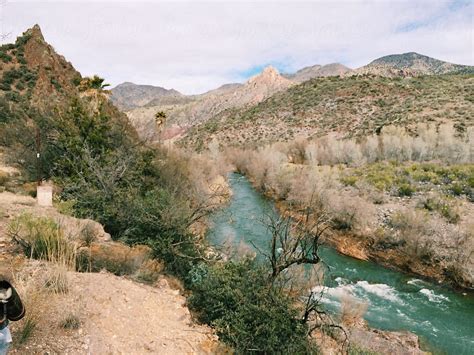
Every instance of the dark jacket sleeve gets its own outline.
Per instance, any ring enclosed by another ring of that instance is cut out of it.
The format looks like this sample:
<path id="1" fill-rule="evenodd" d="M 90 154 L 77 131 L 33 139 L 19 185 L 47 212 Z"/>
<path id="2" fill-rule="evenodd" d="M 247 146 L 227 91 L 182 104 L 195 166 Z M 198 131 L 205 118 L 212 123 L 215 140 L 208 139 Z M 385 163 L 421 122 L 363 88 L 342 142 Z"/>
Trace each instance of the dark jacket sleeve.
<path id="1" fill-rule="evenodd" d="M 11 287 L 12 291 L 12 296 L 8 299 L 7 306 L 7 316 L 8 320 L 13 321 L 17 321 L 23 318 L 25 314 L 25 309 L 23 304 L 17 292 L 14 288 L 9 282 L 5 281 L 0 281 L 0 287 L 7 288 Z"/>

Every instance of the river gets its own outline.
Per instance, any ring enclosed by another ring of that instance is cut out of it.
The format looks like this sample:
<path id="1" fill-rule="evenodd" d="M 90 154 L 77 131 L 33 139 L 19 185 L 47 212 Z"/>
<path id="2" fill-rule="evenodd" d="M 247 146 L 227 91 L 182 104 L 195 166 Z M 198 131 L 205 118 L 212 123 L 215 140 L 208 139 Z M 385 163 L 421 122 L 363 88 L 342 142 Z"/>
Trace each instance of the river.
<path id="1" fill-rule="evenodd" d="M 328 310 L 335 312 L 339 309 L 341 295 L 346 292 L 368 302 L 368 309 L 364 316 L 370 326 L 385 330 L 407 330 L 419 335 L 424 348 L 436 354 L 474 354 L 474 296 L 464 295 L 408 275 L 390 270 L 370 262 L 362 261 L 341 255 L 331 248 L 322 247 L 320 255 L 330 268 L 325 275 L 325 291 L 322 301 Z M 268 247 L 270 236 L 263 222 L 265 215 L 276 212 L 271 202 L 256 192 L 245 177 L 234 173 L 229 176 L 229 181 L 234 194 L 227 206 L 213 215 L 211 219 L 211 227 L 208 233 L 208 241 L 217 246 L 228 243 L 236 247 L 245 246 L 252 249 L 252 243 L 262 250 Z"/>

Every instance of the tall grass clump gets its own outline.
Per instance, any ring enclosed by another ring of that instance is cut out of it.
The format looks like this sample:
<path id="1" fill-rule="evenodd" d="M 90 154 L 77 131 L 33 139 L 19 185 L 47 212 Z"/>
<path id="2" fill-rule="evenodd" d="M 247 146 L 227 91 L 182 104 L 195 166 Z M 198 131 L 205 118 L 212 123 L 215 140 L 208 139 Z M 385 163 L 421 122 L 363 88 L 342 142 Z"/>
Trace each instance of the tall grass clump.
<path id="1" fill-rule="evenodd" d="M 23 214 L 13 220 L 9 226 L 9 234 L 18 244 L 22 246 L 25 255 L 31 258 L 49 261 L 58 264 L 62 265 L 69 269 L 75 269 L 76 253 L 76 246 L 64 234 L 59 224 L 47 217 L 34 217 L 29 214 Z"/>
<path id="2" fill-rule="evenodd" d="M 50 262 L 51 264 L 45 277 L 44 286 L 51 291 L 57 293 L 67 293 L 69 289 L 69 285 L 67 273 L 76 269 L 76 263 L 77 249 L 76 245 L 65 236 L 60 225 L 51 219 L 46 217 L 34 217 L 28 214 L 23 214 L 16 218 L 10 223 L 8 231 L 10 235 L 23 249 L 26 256 L 35 259 L 44 260 Z"/>

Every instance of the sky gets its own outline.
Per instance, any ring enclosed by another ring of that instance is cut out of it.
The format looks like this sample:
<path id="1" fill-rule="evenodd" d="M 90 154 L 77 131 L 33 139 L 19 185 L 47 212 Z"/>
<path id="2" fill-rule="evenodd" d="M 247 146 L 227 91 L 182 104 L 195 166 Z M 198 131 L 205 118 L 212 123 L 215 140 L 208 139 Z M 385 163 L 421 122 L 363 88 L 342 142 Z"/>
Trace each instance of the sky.
<path id="1" fill-rule="evenodd" d="M 398 53 L 416 52 L 453 63 L 474 65 L 474 1 L 403 0 L 379 1 L 336 0 L 330 1 L 287 1 L 273 2 L 264 0 L 248 1 L 143 1 L 18 1 L 0 0 L 0 34 L 6 37 L 4 43 L 11 42 L 26 29 L 39 24 L 46 40 L 84 75 L 98 74 L 113 86 L 126 81 L 172 88 L 186 94 L 201 93 L 227 83 L 244 81 L 268 65 L 272 65 L 282 72 L 293 72 L 306 66 L 338 62 L 353 68 L 360 67 L 381 56 Z"/>

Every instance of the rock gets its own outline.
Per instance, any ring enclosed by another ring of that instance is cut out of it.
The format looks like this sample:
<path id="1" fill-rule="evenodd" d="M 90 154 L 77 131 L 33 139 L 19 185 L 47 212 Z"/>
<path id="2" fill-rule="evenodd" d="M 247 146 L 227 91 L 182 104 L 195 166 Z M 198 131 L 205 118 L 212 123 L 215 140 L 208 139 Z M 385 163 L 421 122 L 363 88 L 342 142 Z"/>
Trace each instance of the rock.
<path id="1" fill-rule="evenodd" d="M 427 354 L 419 348 L 419 343 L 418 336 L 412 333 L 405 331 L 395 332 L 385 331 L 374 329 L 352 328 L 349 333 L 349 339 L 351 343 L 363 349 L 372 351 L 378 354 L 396 355 L 415 354 Z"/>

